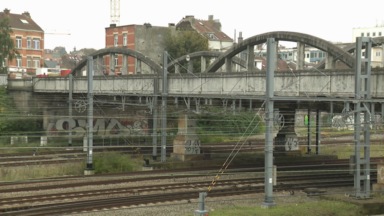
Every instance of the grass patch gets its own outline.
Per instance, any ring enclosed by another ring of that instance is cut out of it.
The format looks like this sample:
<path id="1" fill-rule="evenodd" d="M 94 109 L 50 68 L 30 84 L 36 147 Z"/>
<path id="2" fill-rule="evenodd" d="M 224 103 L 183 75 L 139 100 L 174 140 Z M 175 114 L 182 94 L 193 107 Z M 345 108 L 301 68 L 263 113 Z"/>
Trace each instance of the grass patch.
<path id="1" fill-rule="evenodd" d="M 30 179 L 42 178 L 55 177 L 60 177 L 66 175 L 82 175 L 84 171 L 85 164 L 82 162 L 75 162 L 71 163 L 52 165 L 41 165 L 26 167 L 21 167 L 17 168 L 13 167 L 0 167 L 0 181 L 3 182 L 14 181 L 18 181 Z"/>
<path id="2" fill-rule="evenodd" d="M 359 207 L 355 205 L 347 203 L 331 201 L 322 200 L 318 202 L 308 203 L 303 203 L 288 205 L 282 205 L 272 209 L 261 209 L 261 207 L 250 207 L 238 206 L 225 208 L 217 210 L 210 212 L 210 216 L 251 216 L 255 215 L 262 216 L 282 216 L 280 215 L 289 216 L 328 216 L 348 216 L 361 215 Z"/>
<path id="3" fill-rule="evenodd" d="M 341 146 L 332 146 L 322 145 L 321 149 L 321 153 L 323 154 L 332 155 L 337 155 L 339 159 L 351 158 L 350 157 L 350 155 L 354 155 L 354 145 L 348 146 L 343 145 Z M 370 156 L 373 157 L 383 157 L 384 155 L 384 149 L 381 144 L 371 144 L 370 149 Z M 361 148 L 360 156 L 362 157 L 364 156 L 363 152 L 363 148 Z"/>

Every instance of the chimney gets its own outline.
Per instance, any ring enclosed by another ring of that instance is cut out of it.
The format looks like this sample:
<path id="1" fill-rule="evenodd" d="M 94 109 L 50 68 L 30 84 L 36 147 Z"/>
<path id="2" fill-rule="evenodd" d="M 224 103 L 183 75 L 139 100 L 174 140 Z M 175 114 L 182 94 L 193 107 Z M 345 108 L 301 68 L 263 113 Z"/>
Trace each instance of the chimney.
<path id="1" fill-rule="evenodd" d="M 27 18 L 31 18 L 30 13 L 27 11 L 21 14 L 23 15 Z"/>
<path id="2" fill-rule="evenodd" d="M 208 17 L 208 21 L 213 21 L 214 16 L 213 15 L 209 15 Z"/>
<path id="3" fill-rule="evenodd" d="M 175 23 L 168 23 L 168 27 L 175 27 Z"/>
<path id="4" fill-rule="evenodd" d="M 187 14 L 186 19 L 190 18 L 194 18 L 194 15 L 188 15 Z"/>
<path id="5" fill-rule="evenodd" d="M 238 43 L 244 42 L 243 41 L 242 32 L 239 32 Z"/>
<path id="6" fill-rule="evenodd" d="M 215 21 L 213 24 L 213 27 L 219 31 L 221 32 L 221 23 L 219 21 Z"/>
<path id="7" fill-rule="evenodd" d="M 4 11 L 5 14 L 8 15 L 9 15 L 10 11 L 10 9 L 5 8 Z"/>

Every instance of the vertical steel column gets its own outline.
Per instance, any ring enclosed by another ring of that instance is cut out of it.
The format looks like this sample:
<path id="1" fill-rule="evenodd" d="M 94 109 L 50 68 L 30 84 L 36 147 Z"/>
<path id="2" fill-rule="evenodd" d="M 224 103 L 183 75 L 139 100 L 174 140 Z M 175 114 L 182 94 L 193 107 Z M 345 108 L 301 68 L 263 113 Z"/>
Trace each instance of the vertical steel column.
<path id="1" fill-rule="evenodd" d="M 88 142 L 87 161 L 87 170 L 93 170 L 92 166 L 93 156 L 92 158 L 93 152 L 93 60 L 92 56 L 88 56 L 87 61 L 88 82 L 88 95 L 87 93 L 88 101 L 88 114 L 87 118 L 88 128 Z"/>
<path id="2" fill-rule="evenodd" d="M 155 95 L 152 100 L 153 106 L 153 111 L 152 118 L 153 116 L 152 135 L 152 139 L 153 151 L 152 158 L 155 162 L 157 159 L 157 141 L 158 137 L 157 136 L 158 118 L 158 99 L 157 94 L 158 96 L 159 87 L 158 82 L 159 82 L 158 78 L 158 74 L 154 80 L 154 95 Z"/>
<path id="3" fill-rule="evenodd" d="M 316 155 L 320 155 L 321 153 L 321 112 L 322 111 L 318 110 L 316 112 Z"/>
<path id="4" fill-rule="evenodd" d="M 384 103 L 381 103 L 381 123 L 383 126 L 384 122 Z"/>
<path id="5" fill-rule="evenodd" d="M 274 95 L 274 76 L 275 62 L 274 62 L 276 47 L 276 43 L 274 38 L 267 38 L 267 60 L 266 83 L 266 98 L 267 96 L 266 106 L 265 111 L 266 109 L 265 145 L 265 199 L 262 204 L 262 208 L 267 208 L 272 207 L 277 205 L 273 201 L 273 133 L 274 111 L 274 102 L 270 99 L 273 99 Z"/>
<path id="6" fill-rule="evenodd" d="M 167 60 L 168 56 L 167 51 L 163 51 L 163 68 L 162 87 L 162 125 L 161 148 L 161 162 L 166 162 L 166 150 L 167 122 L 167 99 L 168 91 L 167 72 L 168 63 Z M 192 66 L 192 61 L 191 64 Z"/>
<path id="7" fill-rule="evenodd" d="M 308 128 L 308 146 L 307 153 L 310 154 L 311 152 L 311 134 L 312 136 L 311 129 L 311 111 L 312 110 L 308 109 L 308 123 L 307 121 L 308 125 L 307 124 Z"/>
<path id="8" fill-rule="evenodd" d="M 354 160 L 355 164 L 354 181 L 355 198 L 370 198 L 370 125 L 371 117 L 369 111 L 371 103 L 364 102 L 360 102 L 361 99 L 371 99 L 371 95 L 370 91 L 371 87 L 371 47 L 372 45 L 371 38 L 365 37 L 356 37 L 356 54 L 355 77 L 355 97 L 358 101 L 355 105 L 355 116 L 354 129 L 355 151 Z M 361 59 L 362 46 L 365 42 L 365 57 Z M 360 159 L 360 153 L 362 147 L 364 152 L 364 157 Z M 364 140 L 362 143 L 360 140 L 360 133 L 363 132 Z M 365 64 L 364 71 L 362 71 L 361 64 L 363 61 Z M 362 123 L 361 121 L 361 114 L 365 115 Z M 361 176 L 361 166 L 362 165 L 364 174 Z M 361 188 L 361 181 L 363 181 L 363 188 Z"/>
<path id="9" fill-rule="evenodd" d="M 250 101 L 250 105 L 249 112 L 252 112 L 252 98 Z"/>
<path id="10" fill-rule="evenodd" d="M 72 109 L 73 91 L 73 76 L 70 72 L 69 77 L 69 113 L 68 130 L 69 131 L 68 138 L 68 146 L 71 147 L 72 147 L 72 127 L 75 125 L 72 125 Z"/>

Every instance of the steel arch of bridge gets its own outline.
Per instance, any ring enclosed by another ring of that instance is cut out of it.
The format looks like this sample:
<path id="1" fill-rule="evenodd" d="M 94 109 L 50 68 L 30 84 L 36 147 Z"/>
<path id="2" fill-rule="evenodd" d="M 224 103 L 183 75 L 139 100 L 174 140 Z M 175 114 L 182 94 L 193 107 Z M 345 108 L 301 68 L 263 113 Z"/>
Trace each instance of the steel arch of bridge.
<path id="1" fill-rule="evenodd" d="M 350 53 L 350 54 L 355 52 L 356 47 L 356 43 L 352 43 L 342 48 L 344 52 L 346 52 Z M 373 41 L 372 46 L 373 47 L 379 46 L 384 44 L 384 37 L 379 37 L 375 38 L 372 38 Z M 325 67 L 325 58 L 316 65 L 316 68 L 320 69 L 324 69 Z M 365 49 L 365 44 L 363 44 L 362 47 L 362 49 Z"/>
<path id="2" fill-rule="evenodd" d="M 323 39 L 310 35 L 301 33 L 284 31 L 277 31 L 275 32 L 270 32 L 258 35 L 251 37 L 236 45 L 232 47 L 215 60 L 210 66 L 208 66 L 205 72 L 214 72 L 224 65 L 226 58 L 232 58 L 239 53 L 247 48 L 247 46 L 252 46 L 265 43 L 267 40 L 267 38 L 275 38 L 275 40 L 284 41 L 300 42 L 317 48 L 321 50 L 326 52 L 332 56 L 334 56 L 334 59 L 338 59 L 343 62 L 350 67 L 353 68 L 355 64 L 355 58 L 337 46 Z"/>
<path id="3" fill-rule="evenodd" d="M 162 69 L 162 67 L 151 59 L 140 52 L 130 49 L 126 48 L 110 47 L 112 48 L 101 49 L 89 55 L 92 56 L 94 60 L 95 58 L 111 54 L 121 54 L 133 57 L 141 61 L 146 64 L 158 73 L 161 73 Z M 72 75 L 76 71 L 86 66 L 87 62 L 87 60 L 83 58 L 71 71 Z"/>
<path id="4" fill-rule="evenodd" d="M 223 52 L 211 51 L 197 51 L 199 52 L 194 52 L 180 57 L 174 60 L 170 63 L 168 65 L 168 70 L 170 70 L 176 64 L 182 64 L 186 62 L 186 57 L 189 56 L 191 60 L 194 59 L 198 59 L 202 57 L 206 57 L 208 58 L 210 57 L 217 58 L 223 54 Z M 243 67 L 246 67 L 246 61 L 236 56 L 232 58 L 232 60 L 233 62 Z M 255 70 L 260 70 L 257 68 L 255 68 Z"/>

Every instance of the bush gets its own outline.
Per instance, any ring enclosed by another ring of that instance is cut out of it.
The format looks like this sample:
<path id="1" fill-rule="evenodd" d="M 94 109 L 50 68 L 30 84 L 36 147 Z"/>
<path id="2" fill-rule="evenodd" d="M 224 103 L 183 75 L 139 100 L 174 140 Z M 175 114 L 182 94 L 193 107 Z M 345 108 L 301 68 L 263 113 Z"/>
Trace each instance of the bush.
<path id="1" fill-rule="evenodd" d="M 101 154 L 96 154 L 93 159 L 94 168 L 95 170 L 95 174 L 117 173 L 132 171 L 134 170 L 134 166 L 132 161 L 128 155 L 124 155 L 120 153 L 116 152 L 105 152 Z"/>

